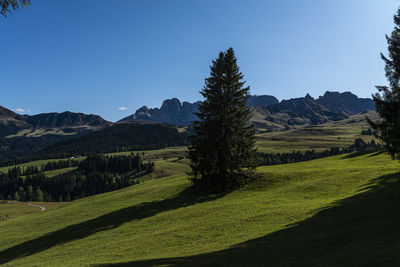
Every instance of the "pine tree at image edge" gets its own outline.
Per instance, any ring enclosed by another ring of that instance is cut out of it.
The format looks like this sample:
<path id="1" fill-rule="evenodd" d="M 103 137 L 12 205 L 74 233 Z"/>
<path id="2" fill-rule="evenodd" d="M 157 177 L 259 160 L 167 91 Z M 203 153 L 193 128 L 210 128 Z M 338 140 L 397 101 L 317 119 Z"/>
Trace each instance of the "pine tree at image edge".
<path id="1" fill-rule="evenodd" d="M 389 54 L 387 58 L 382 53 L 381 56 L 385 63 L 385 67 L 386 77 L 389 83 L 389 86 L 376 86 L 379 92 L 373 95 L 374 100 L 378 114 L 380 115 L 381 119 L 376 122 L 368 121 L 373 128 L 379 130 L 380 134 L 379 137 L 384 143 L 386 148 L 393 158 L 400 159 L 400 8 L 394 17 L 395 27 L 391 35 L 392 36 L 386 36 Z"/>
<path id="2" fill-rule="evenodd" d="M 255 131 L 254 126 L 250 124 L 250 118 L 251 112 L 247 105 L 250 87 L 244 87 L 243 76 L 239 69 L 233 48 L 229 48 L 226 52 L 220 52 L 219 57 L 213 61 L 210 70 L 210 77 L 205 79 L 205 85 L 201 93 L 205 99 L 200 105 L 197 115 L 199 120 L 194 123 L 194 134 L 191 138 L 191 145 L 189 149 L 190 165 L 192 170 L 189 174 L 188 178 L 197 190 L 212 192 L 219 192 L 230 191 L 243 185 L 254 176 L 253 171 L 256 165 L 255 158 Z"/>

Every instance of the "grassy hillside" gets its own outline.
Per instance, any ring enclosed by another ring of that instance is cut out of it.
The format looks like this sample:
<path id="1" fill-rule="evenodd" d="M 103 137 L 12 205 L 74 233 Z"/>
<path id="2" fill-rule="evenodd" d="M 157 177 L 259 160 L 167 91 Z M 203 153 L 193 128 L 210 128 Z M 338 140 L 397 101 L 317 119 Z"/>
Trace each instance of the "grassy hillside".
<path id="1" fill-rule="evenodd" d="M 0 221 L 7 220 L 25 215 L 35 213 L 41 212 L 41 208 L 36 207 L 39 206 L 47 208 L 45 209 L 47 210 L 54 209 L 62 206 L 66 204 L 65 203 L 55 202 L 48 203 L 42 202 L 33 202 L 35 203 L 33 204 L 37 206 L 31 206 L 30 203 L 26 202 L 18 202 L 0 201 Z"/>
<path id="2" fill-rule="evenodd" d="M 347 119 L 339 121 L 329 122 L 321 125 L 313 126 L 299 126 L 298 128 L 284 131 L 266 132 L 259 131 L 257 135 L 257 145 L 260 152 L 280 152 L 290 152 L 294 150 L 309 150 L 313 149 L 319 151 L 329 149 L 332 147 L 347 147 L 353 144 L 355 138 L 361 138 L 368 142 L 375 138 L 374 137 L 361 134 L 362 130 L 366 130 L 370 127 L 365 118 L 367 117 L 374 121 L 378 120 L 377 112 L 370 111 L 366 113 L 354 115 Z"/>
<path id="3" fill-rule="evenodd" d="M 388 155 L 374 153 L 361 156 L 339 156 L 295 164 L 263 167 L 258 170 L 264 175 L 261 181 L 242 190 L 228 194 L 203 197 L 190 194 L 189 185 L 183 173 L 188 169 L 187 160 L 159 160 L 157 169 L 169 169 L 168 177 L 150 180 L 128 188 L 75 201 L 60 208 L 11 219 L 0 222 L 0 264 L 12 266 L 63 266 L 123 264 L 140 266 L 165 265 L 266 265 L 281 266 L 365 265 L 400 264 L 400 243 L 398 226 L 400 221 L 398 190 L 399 186 L 398 163 L 389 159 Z"/>
<path id="4" fill-rule="evenodd" d="M 361 138 L 366 141 L 371 141 L 375 137 L 363 135 L 361 133 L 363 129 L 368 129 L 368 127 L 352 126 L 345 125 L 341 126 L 339 125 L 334 127 L 330 124 L 327 125 L 315 126 L 308 128 L 302 128 L 290 130 L 257 134 L 257 145 L 260 152 L 270 152 L 274 153 L 289 152 L 293 150 L 309 150 L 313 149 L 319 151 L 329 149 L 332 147 L 347 147 L 353 144 L 356 138 Z"/>

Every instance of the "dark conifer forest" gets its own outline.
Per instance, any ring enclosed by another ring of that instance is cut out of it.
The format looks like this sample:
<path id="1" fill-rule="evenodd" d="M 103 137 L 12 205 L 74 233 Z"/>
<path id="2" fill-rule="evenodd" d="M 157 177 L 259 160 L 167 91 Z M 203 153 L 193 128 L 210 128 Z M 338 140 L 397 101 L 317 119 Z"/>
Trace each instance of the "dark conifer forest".
<path id="1" fill-rule="evenodd" d="M 137 178 L 142 175 L 153 171 L 155 163 L 143 161 L 139 154 L 132 154 L 127 156 L 114 156 L 92 155 L 81 161 L 73 160 L 61 160 L 57 162 L 49 162 L 45 165 L 42 165 L 40 169 L 36 166 L 30 166 L 24 169 L 18 166 L 9 169 L 7 173 L 0 174 L 0 199 L 23 201 L 70 201 L 92 195 L 115 190 L 136 184 L 138 182 Z M 69 167 L 78 167 L 75 171 L 60 174 L 54 177 L 47 177 L 45 171 L 60 169 Z"/>
<path id="2" fill-rule="evenodd" d="M 188 138 L 186 133 L 179 132 L 175 126 L 164 124 L 118 124 L 111 127 L 108 127 L 102 130 L 89 133 L 77 138 L 70 139 L 63 141 L 41 151 L 41 154 L 51 156 L 61 157 L 79 155 L 87 155 L 93 153 L 106 153 L 127 151 L 160 149 L 172 146 L 179 146 L 186 145 Z"/>

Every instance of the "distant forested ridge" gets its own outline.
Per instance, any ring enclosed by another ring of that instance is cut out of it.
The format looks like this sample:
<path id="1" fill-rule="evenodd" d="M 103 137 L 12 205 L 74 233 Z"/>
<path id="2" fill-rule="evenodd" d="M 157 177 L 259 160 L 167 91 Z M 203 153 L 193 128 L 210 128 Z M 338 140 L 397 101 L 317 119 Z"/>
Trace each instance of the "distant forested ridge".
<path id="1" fill-rule="evenodd" d="M 179 132 L 175 126 L 164 124 L 142 124 L 122 123 L 94 132 L 92 132 L 76 138 L 65 140 L 42 151 L 41 154 L 62 157 L 78 155 L 87 155 L 93 153 L 106 153 L 126 151 L 162 149 L 166 147 L 187 145 L 188 141 L 188 134 L 184 132 Z"/>
<path id="2" fill-rule="evenodd" d="M 23 169 L 16 167 L 10 168 L 7 173 L 0 173 L 0 199 L 23 201 L 70 201 L 92 195 L 115 190 L 136 184 L 139 176 L 154 171 L 154 163 L 150 162 L 143 162 L 139 154 L 131 154 L 127 156 L 114 156 L 92 155 L 79 162 L 75 160 L 68 161 L 63 160 L 46 164 L 39 169 L 33 166 Z M 44 171 L 59 168 L 69 167 L 70 166 L 77 166 L 76 170 L 49 178 L 45 175 Z"/>

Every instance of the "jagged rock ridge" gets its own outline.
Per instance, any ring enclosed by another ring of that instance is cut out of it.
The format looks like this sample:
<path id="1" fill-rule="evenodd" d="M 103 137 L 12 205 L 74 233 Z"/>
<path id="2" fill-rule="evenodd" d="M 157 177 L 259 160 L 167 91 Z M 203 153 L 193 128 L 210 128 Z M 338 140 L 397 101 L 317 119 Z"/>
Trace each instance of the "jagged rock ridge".
<path id="1" fill-rule="evenodd" d="M 142 121 L 146 121 L 166 123 L 177 125 L 187 125 L 198 118 L 194 113 L 198 111 L 198 107 L 201 102 L 199 101 L 191 103 L 184 101 L 182 104 L 179 99 L 175 98 L 165 100 L 160 108 L 156 108 L 150 109 L 146 106 L 144 106 L 139 109 L 133 114 L 120 120 L 119 122 Z M 262 106 L 267 107 L 274 104 L 279 103 L 278 99 L 272 96 L 264 95 L 260 96 L 250 96 L 249 101 L 249 106 Z"/>
<path id="2" fill-rule="evenodd" d="M 372 99 L 360 98 L 349 92 L 340 93 L 327 91 L 323 96 L 315 99 L 308 94 L 302 98 L 297 98 L 286 100 L 279 102 L 277 98 L 268 95 L 254 96 L 250 96 L 249 101 L 249 106 L 252 110 L 252 121 L 257 127 L 266 128 L 270 130 L 279 129 L 301 125 L 309 124 L 314 125 L 324 123 L 330 121 L 336 121 L 345 119 L 352 115 L 359 113 L 365 110 L 375 110 L 375 106 Z M 161 108 L 150 109 L 145 106 L 139 109 L 133 114 L 121 120 L 120 122 L 141 121 L 146 121 L 168 123 L 178 125 L 187 125 L 198 118 L 194 115 L 200 102 L 191 103 L 187 102 L 182 103 L 176 98 L 164 100 Z"/>

